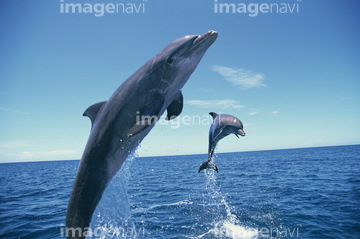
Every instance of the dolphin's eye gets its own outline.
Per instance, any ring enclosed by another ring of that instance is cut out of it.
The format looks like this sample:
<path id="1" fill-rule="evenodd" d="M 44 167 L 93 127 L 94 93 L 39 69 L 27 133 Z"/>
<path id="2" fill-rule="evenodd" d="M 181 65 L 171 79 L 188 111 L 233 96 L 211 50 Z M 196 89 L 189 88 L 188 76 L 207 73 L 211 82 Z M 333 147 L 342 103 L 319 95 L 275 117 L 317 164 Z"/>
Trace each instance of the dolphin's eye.
<path id="1" fill-rule="evenodd" d="M 173 62 L 173 58 L 171 57 L 167 59 L 167 63 L 170 64 Z"/>

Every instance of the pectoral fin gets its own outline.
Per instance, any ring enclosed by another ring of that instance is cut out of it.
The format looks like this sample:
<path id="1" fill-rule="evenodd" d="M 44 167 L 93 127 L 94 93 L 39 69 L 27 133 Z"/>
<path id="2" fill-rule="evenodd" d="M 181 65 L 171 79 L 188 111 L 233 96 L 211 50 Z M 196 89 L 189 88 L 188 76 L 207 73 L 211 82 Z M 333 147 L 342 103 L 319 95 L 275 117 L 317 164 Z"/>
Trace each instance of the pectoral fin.
<path id="1" fill-rule="evenodd" d="M 128 131 L 127 136 L 132 136 L 137 134 L 145 130 L 152 125 L 152 124 L 157 122 L 159 115 L 164 103 L 164 99 L 159 99 L 157 100 L 156 100 L 150 104 L 143 106 L 137 114 L 136 117 L 136 122 L 134 126 Z"/>
<path id="2" fill-rule="evenodd" d="M 183 104 L 183 96 L 180 90 L 175 96 L 173 99 L 172 103 L 168 106 L 167 111 L 167 115 L 166 120 L 170 120 L 176 118 L 182 112 Z"/>
<path id="3" fill-rule="evenodd" d="M 86 109 L 86 110 L 83 114 L 83 116 L 86 116 L 90 118 L 92 125 L 93 128 L 94 122 L 99 112 L 101 112 L 102 109 L 104 105 L 105 105 L 107 101 L 103 101 L 92 105 Z"/>

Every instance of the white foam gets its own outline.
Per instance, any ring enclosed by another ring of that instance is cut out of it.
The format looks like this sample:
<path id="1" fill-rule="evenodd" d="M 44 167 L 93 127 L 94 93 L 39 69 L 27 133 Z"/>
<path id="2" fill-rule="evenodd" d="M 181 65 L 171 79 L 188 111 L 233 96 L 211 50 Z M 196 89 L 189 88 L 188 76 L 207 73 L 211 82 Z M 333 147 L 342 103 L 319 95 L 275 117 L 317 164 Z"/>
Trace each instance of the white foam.
<path id="1" fill-rule="evenodd" d="M 258 238 L 258 230 L 254 228 L 250 228 L 243 226 L 234 224 L 229 221 L 219 222 L 216 226 L 214 230 L 214 235 L 217 237 L 223 237 L 237 239 L 253 239 Z"/>
<path id="2" fill-rule="evenodd" d="M 185 205 L 189 205 L 193 204 L 193 202 L 186 200 L 184 201 L 179 201 L 174 203 L 164 204 L 157 204 L 150 206 L 147 208 L 146 209 L 146 210 L 155 209 L 161 207 L 165 207 L 163 206 L 168 207 L 174 206 Z"/>
<path id="3" fill-rule="evenodd" d="M 209 231 L 195 238 L 202 238 L 208 235 L 215 238 L 221 238 L 242 239 L 257 239 L 259 235 L 258 229 L 254 228 L 247 227 L 240 225 L 234 224 L 227 220 L 223 221 L 219 221 L 219 222 L 215 224 L 214 228 L 209 230 Z"/>

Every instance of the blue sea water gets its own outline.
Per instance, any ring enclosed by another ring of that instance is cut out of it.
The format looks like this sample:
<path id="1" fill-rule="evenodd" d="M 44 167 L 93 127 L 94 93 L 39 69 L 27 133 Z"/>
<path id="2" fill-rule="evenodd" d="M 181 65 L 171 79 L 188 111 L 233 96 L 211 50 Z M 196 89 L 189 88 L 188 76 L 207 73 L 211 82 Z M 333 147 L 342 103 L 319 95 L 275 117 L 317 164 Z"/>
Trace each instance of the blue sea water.
<path id="1" fill-rule="evenodd" d="M 219 169 L 219 173 L 209 170 L 197 172 L 198 166 L 208 157 L 205 155 L 193 155 L 139 158 L 135 157 L 128 159 L 106 190 L 93 216 L 90 231 L 92 238 L 360 238 L 360 145 L 344 146 L 217 154 L 214 159 Z M 0 238 L 64 238 L 66 231 L 64 227 L 67 204 L 79 161 L 15 163 L 0 164 Z"/>

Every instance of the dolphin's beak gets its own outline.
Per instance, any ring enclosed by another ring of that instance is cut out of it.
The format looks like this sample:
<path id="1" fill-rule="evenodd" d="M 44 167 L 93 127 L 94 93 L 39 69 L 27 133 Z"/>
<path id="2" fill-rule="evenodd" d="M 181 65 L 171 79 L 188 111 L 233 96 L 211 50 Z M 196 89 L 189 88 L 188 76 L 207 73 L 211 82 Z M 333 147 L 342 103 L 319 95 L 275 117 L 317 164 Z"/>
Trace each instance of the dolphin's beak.
<path id="1" fill-rule="evenodd" d="M 202 52 L 201 58 L 205 51 L 213 44 L 216 39 L 218 35 L 219 34 L 215 31 L 212 30 L 207 32 L 202 35 L 199 35 L 193 40 L 192 45 L 185 53 L 187 53 L 191 52 L 191 54 L 194 54 L 199 51 Z"/>
<path id="2" fill-rule="evenodd" d="M 239 129 L 238 132 L 239 135 L 244 136 L 245 136 L 245 132 L 241 129 Z"/>
<path id="3" fill-rule="evenodd" d="M 198 35 L 193 42 L 193 44 L 197 45 L 202 43 L 206 41 L 211 41 L 210 45 L 215 41 L 218 35 L 219 34 L 215 31 L 211 30 L 207 32 L 202 35 Z"/>

